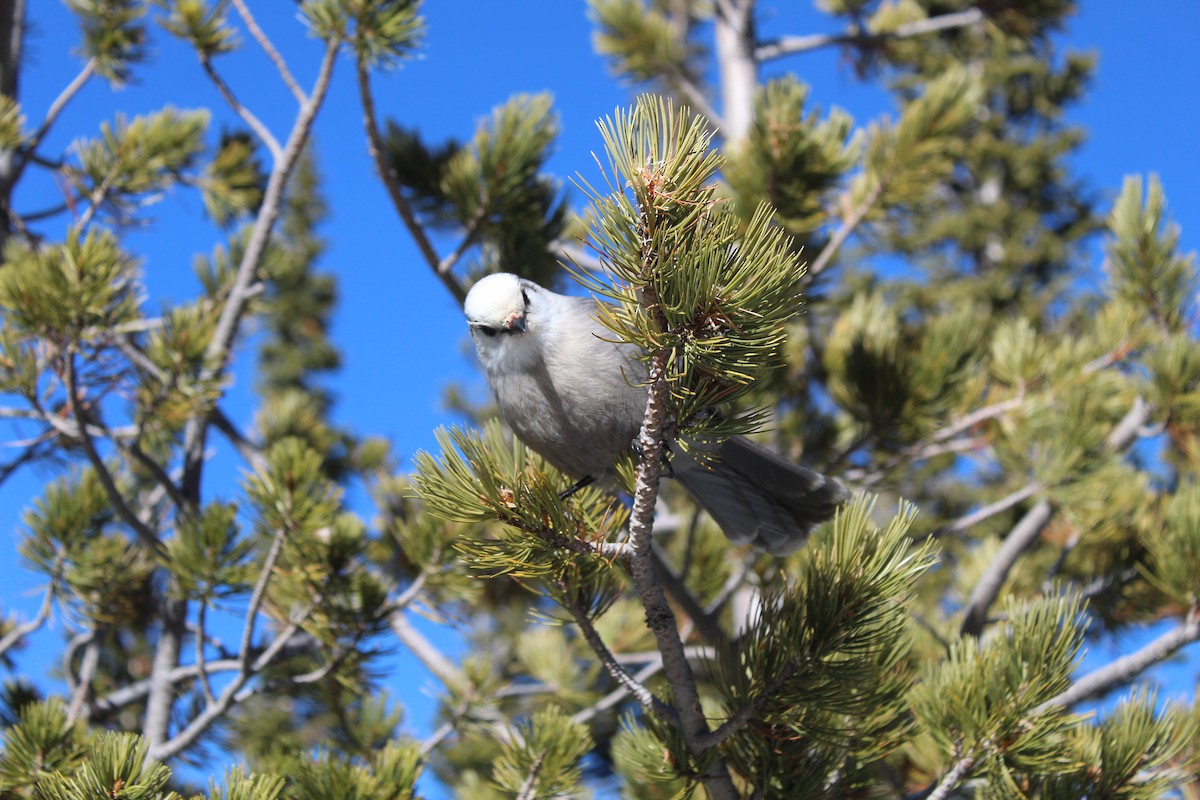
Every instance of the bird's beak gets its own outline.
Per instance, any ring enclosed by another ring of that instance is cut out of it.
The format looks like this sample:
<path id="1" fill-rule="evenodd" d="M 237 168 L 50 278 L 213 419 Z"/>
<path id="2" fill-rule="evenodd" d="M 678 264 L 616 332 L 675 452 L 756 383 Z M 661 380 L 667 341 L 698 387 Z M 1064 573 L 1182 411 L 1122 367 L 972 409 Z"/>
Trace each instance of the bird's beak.
<path id="1" fill-rule="evenodd" d="M 515 312 L 503 323 L 506 330 L 523 333 L 526 331 L 526 327 L 525 314 Z"/>

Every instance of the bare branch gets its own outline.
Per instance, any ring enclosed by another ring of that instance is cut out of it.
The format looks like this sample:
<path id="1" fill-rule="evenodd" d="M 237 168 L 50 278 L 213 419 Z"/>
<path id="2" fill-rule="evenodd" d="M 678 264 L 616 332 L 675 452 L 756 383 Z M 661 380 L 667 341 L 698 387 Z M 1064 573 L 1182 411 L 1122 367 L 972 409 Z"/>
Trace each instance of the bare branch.
<path id="1" fill-rule="evenodd" d="M 545 752 L 541 752 L 531 765 L 526 778 L 515 797 L 515 800 L 535 800 L 539 795 L 540 775 L 545 756 Z"/>
<path id="2" fill-rule="evenodd" d="M 1070 707 L 1080 702 L 1098 697 L 1110 690 L 1124 685 L 1147 669 L 1167 659 L 1183 647 L 1200 639 L 1200 611 L 1193 607 L 1185 616 L 1181 624 L 1158 637 L 1135 652 L 1123 656 L 1085 675 L 1074 682 L 1067 690 L 1038 707 L 1033 713 L 1037 714 L 1053 706 Z"/>
<path id="3" fill-rule="evenodd" d="M 95 73 L 96 61 L 93 57 L 87 61 L 82 69 L 53 101 L 43 118 L 42 123 L 22 148 L 23 158 L 18 159 L 14 165 L 13 173 L 8 179 L 9 185 L 15 185 L 28 164 L 37 161 L 36 150 L 66 107 L 85 85 Z M 16 215 L 9 211 L 10 218 L 17 219 Z"/>
<path id="4" fill-rule="evenodd" d="M 278 141 L 264 123 L 247 108 L 238 101 L 232 90 L 216 70 L 212 63 L 211 59 L 202 55 L 200 59 L 203 68 L 223 98 L 230 107 L 251 129 L 270 151 L 273 162 L 278 163 L 282 157 L 282 149 Z"/>
<path id="5" fill-rule="evenodd" d="M 210 705 L 216 702 L 209 678 L 205 652 L 207 641 L 207 609 L 208 605 L 207 598 L 201 598 L 199 602 L 197 621 L 197 628 L 194 633 L 195 653 L 197 672 L 205 700 Z"/>
<path id="6" fill-rule="evenodd" d="M 878 201 L 882 193 L 883 185 L 881 181 L 871 190 L 843 221 L 815 259 L 809 266 L 804 279 L 810 282 L 820 275 L 830 264 L 834 256 Z"/>
<path id="7" fill-rule="evenodd" d="M 223 410 L 218 407 L 212 410 L 210 417 L 213 424 L 235 448 L 238 452 L 253 468 L 258 469 L 266 464 L 259 445 L 253 442 L 236 427 Z"/>
<path id="8" fill-rule="evenodd" d="M 149 694 L 152 681 L 148 678 L 127 685 L 93 701 L 93 713 L 107 714 L 141 700 Z M 283 659 L 312 654 L 320 648 L 320 642 L 308 634 L 297 634 L 294 630 L 291 637 L 276 653 L 275 658 Z M 173 686 L 199 677 L 200 669 L 199 664 L 177 666 L 165 676 L 165 682 Z M 206 663 L 206 671 L 209 675 L 237 671 L 239 667 L 239 658 L 224 658 Z M 256 656 L 264 651 L 255 651 Z"/>
<path id="9" fill-rule="evenodd" d="M 52 585 L 45 590 L 42 603 L 35 617 L 24 623 L 17 624 L 0 639 L 0 657 L 25 637 L 35 632 L 43 626 L 50 616 L 54 594 L 54 589 Z"/>
<path id="10" fill-rule="evenodd" d="M 634 696 L 644 708 L 675 724 L 679 723 L 679 716 L 676 710 L 656 697 L 649 689 L 634 679 L 616 659 L 588 617 L 572 596 L 565 582 L 559 583 L 566 599 L 567 607 L 578 625 L 585 640 L 592 649 L 612 678 Z"/>
<path id="11" fill-rule="evenodd" d="M 84 648 L 84 652 L 80 667 L 78 680 L 75 685 L 67 716 L 68 722 L 74 722 L 86 717 L 90 709 L 86 702 L 89 693 L 99 664 L 100 652 L 100 637 L 98 632 L 92 631 Z"/>
<path id="12" fill-rule="evenodd" d="M 707 641 L 715 645 L 728 644 L 728 638 L 713 613 L 704 608 L 683 581 L 665 560 L 658 548 L 653 548 L 652 555 L 657 578 L 665 589 L 692 621 L 700 635 Z"/>
<path id="13" fill-rule="evenodd" d="M 974 766 L 977 760 L 977 756 L 971 755 L 959 759 L 944 776 L 931 793 L 927 796 L 926 800 L 945 800 L 964 778 Z M 980 752 L 984 751 L 986 747 L 980 746 Z"/>
<path id="14" fill-rule="evenodd" d="M 281 212 L 283 198 L 288 180 L 306 145 L 317 114 L 325 100 L 340 43 L 335 40 L 327 43 L 325 53 L 309 100 L 302 105 L 281 155 L 270 174 L 259 211 L 233 282 L 205 355 L 205 366 L 199 377 L 199 384 L 209 383 L 224 371 L 242 318 L 256 290 L 257 276 L 273 227 Z M 185 431 L 183 490 L 190 498 L 197 495 L 203 455 L 206 427 L 205 420 L 194 418 L 189 421 Z"/>
<path id="15" fill-rule="evenodd" d="M 258 579 L 252 593 L 245 619 L 238 657 L 243 670 L 247 667 L 253 639 L 253 634 L 259 612 L 266 593 L 267 587 L 282 549 L 286 535 L 285 528 L 279 528 L 274 536 Z"/>
<path id="16" fill-rule="evenodd" d="M 360 97 L 363 108 L 363 119 L 369 153 L 374 163 L 378 174 L 398 214 L 412 237 L 430 268 L 461 306 L 467 291 L 449 269 L 441 270 L 442 261 L 400 187 L 394 172 L 384 158 L 382 139 L 379 129 L 373 96 L 370 85 L 370 74 L 365 64 L 359 63 L 357 74 Z"/>
<path id="17" fill-rule="evenodd" d="M 963 635 L 980 635 L 985 624 L 988 611 L 998 595 L 1001 587 L 1019 556 L 1029 548 L 1048 524 L 1053 514 L 1053 507 L 1048 500 L 1041 500 L 1028 511 L 1007 536 L 984 574 L 977 583 L 967 604 L 961 631 Z"/>
<path id="18" fill-rule="evenodd" d="M 303 91 L 292 75 L 285 61 L 269 39 L 259 26 L 243 0 L 231 0 L 250 33 L 276 67 L 284 83 L 300 105 L 305 105 L 308 101 L 308 97 Z"/>
<path id="19" fill-rule="evenodd" d="M 761 44 L 755 51 L 755 56 L 760 62 L 830 46 L 847 45 L 858 47 L 868 47 L 889 41 L 910 38 L 944 30 L 966 27 L 983 21 L 984 13 L 975 7 L 961 12 L 941 15 L 901 25 L 891 32 L 872 33 L 859 30 L 853 30 L 838 34 L 818 34 L 803 36 L 787 36 Z"/>
<path id="20" fill-rule="evenodd" d="M 63 359 L 68 406 L 76 424 L 79 439 L 114 510 L 121 518 L 137 535 L 140 540 L 155 553 L 161 552 L 163 546 L 157 535 L 141 521 L 125 501 L 110 472 L 98 453 L 79 405 L 77 379 L 74 352 L 66 352 Z"/>
<path id="21" fill-rule="evenodd" d="M 1148 421 L 1152 412 L 1152 408 L 1141 396 L 1137 396 L 1134 400 L 1132 407 L 1110 433 L 1105 442 L 1110 450 L 1118 452 L 1127 449 L 1139 436 L 1141 431 Z"/>
<path id="22" fill-rule="evenodd" d="M 394 634 L 424 666 L 448 687 L 462 686 L 465 680 L 459 668 L 410 623 L 402 611 L 394 611 L 389 618 L 389 623 Z"/>
<path id="23" fill-rule="evenodd" d="M 981 522 L 1005 511 L 1028 499 L 1042 489 L 1040 483 L 1033 481 L 1001 498 L 959 518 L 935 531 L 934 535 L 938 537 L 965 530 Z"/>

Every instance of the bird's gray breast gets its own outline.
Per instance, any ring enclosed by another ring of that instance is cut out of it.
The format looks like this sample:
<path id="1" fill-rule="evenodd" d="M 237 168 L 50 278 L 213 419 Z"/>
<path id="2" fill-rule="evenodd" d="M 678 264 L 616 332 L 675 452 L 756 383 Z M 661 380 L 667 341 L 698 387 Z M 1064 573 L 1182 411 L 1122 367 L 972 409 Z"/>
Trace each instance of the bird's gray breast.
<path id="1" fill-rule="evenodd" d="M 542 343 L 551 342 L 554 346 L 543 348 L 541 359 L 532 359 L 522 370 L 499 370 L 489 376 L 501 412 L 520 439 L 559 469 L 575 478 L 590 475 L 600 477 L 611 467 L 618 454 L 628 449 L 639 431 L 645 406 L 644 369 L 631 355 L 629 349 L 597 337 L 605 330 L 585 315 L 577 315 L 552 331 L 542 330 Z"/>

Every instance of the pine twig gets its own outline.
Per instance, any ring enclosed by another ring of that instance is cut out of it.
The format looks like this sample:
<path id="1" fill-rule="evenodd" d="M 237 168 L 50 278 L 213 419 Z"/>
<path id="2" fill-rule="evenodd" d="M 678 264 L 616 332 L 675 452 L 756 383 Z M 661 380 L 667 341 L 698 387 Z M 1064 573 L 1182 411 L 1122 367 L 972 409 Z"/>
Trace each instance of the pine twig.
<path id="1" fill-rule="evenodd" d="M 70 351 L 64 354 L 64 370 L 68 407 L 75 421 L 79 439 L 115 512 L 136 534 L 141 541 L 155 553 L 161 552 L 163 546 L 157 535 L 139 519 L 129 506 L 120 492 L 111 473 L 99 454 L 79 405 L 75 353 Z"/>
<path id="2" fill-rule="evenodd" d="M 976 755 L 961 757 L 944 776 L 931 793 L 927 796 L 926 800 L 945 800 L 958 785 L 974 766 L 978 759 Z M 980 746 L 980 751 L 984 751 L 985 747 Z"/>
<path id="3" fill-rule="evenodd" d="M 374 163 L 378 174 L 399 216 L 416 243 L 423 257 L 430 268 L 460 305 L 465 299 L 467 291 L 449 269 L 441 270 L 442 260 L 438 255 L 428 235 L 400 188 L 394 172 L 384 158 L 382 138 L 379 129 L 373 95 L 370 85 L 370 74 L 365 64 L 359 62 L 357 78 L 369 153 Z"/>
<path id="4" fill-rule="evenodd" d="M 92 701 L 93 713 L 111 713 L 143 699 L 150 693 L 151 679 L 147 678 L 122 687 Z M 281 660 L 314 653 L 319 649 L 319 641 L 306 634 L 298 636 L 293 632 L 292 638 L 286 642 L 275 656 Z M 166 675 L 165 682 L 173 686 L 199 677 L 200 665 L 190 664 L 176 667 Z M 205 668 L 209 676 L 239 670 L 239 658 L 223 658 L 213 661 L 207 662 Z"/>
<path id="5" fill-rule="evenodd" d="M 36 615 L 27 622 L 18 624 L 8 631 L 0 641 L 0 657 L 25 637 L 33 633 L 42 627 L 50 616 L 54 594 L 54 589 L 52 584 L 44 593 L 42 603 Z"/>
<path id="6" fill-rule="evenodd" d="M 1013 507 L 1028 499 L 1042 489 L 1041 485 L 1036 481 L 1031 481 L 1024 486 L 997 500 L 957 519 L 940 528 L 934 533 L 935 538 L 965 530 Z"/>
<path id="7" fill-rule="evenodd" d="M 1009 573 L 1022 553 L 1031 547 L 1053 516 L 1053 508 L 1049 500 L 1041 500 L 1031 508 L 1006 537 L 995 557 L 975 587 L 967 604 L 961 631 L 965 635 L 979 635 L 984 627 L 988 610 L 996 598 Z M 1134 401 L 1130 409 L 1110 433 L 1106 440 L 1106 447 L 1113 452 L 1120 452 L 1131 445 L 1151 414 L 1152 408 L 1139 395 Z"/>
<path id="8" fill-rule="evenodd" d="M 1185 616 L 1181 624 L 1163 634 L 1136 651 L 1121 657 L 1079 678 L 1065 691 L 1044 703 L 1034 711 L 1035 715 L 1053 706 L 1070 707 L 1077 703 L 1097 697 L 1116 687 L 1124 685 L 1145 670 L 1167 659 L 1181 648 L 1200 639 L 1200 609 L 1193 607 Z"/>
<path id="9" fill-rule="evenodd" d="M 299 104 L 304 105 L 308 102 L 308 97 L 301 88 L 291 73 L 287 64 L 273 44 L 259 26 L 243 0 L 231 0 L 251 35 L 276 67 L 285 85 L 293 95 Z"/>
<path id="10" fill-rule="evenodd" d="M 567 607 L 578 625 L 585 640 L 599 659 L 612 678 L 630 694 L 646 709 L 674 724 L 678 724 L 679 716 L 676 710 L 656 697 L 648 688 L 639 682 L 619 663 L 579 604 L 569 593 L 569 589 L 564 581 L 559 583 L 566 599 Z"/>
<path id="11" fill-rule="evenodd" d="M 228 105 L 251 129 L 267 148 L 271 155 L 274 163 L 278 163 L 282 157 L 282 147 L 266 125 L 252 112 L 238 101 L 231 88 L 215 69 L 210 58 L 202 55 L 200 59 L 203 69 Z"/>
<path id="12" fill-rule="evenodd" d="M 99 635 L 97 631 L 92 631 L 84 647 L 83 657 L 80 665 L 79 676 L 73 692 L 67 715 L 68 722 L 75 722 L 88 716 L 89 708 L 86 701 L 98 668 L 100 656 L 100 648 Z"/>
<path id="13" fill-rule="evenodd" d="M 971 26 L 985 19 L 983 12 L 977 8 L 971 8 L 964 11 L 940 15 L 904 24 L 889 32 L 873 33 L 860 30 L 853 30 L 838 34 L 817 34 L 802 36 L 787 36 L 763 43 L 755 51 L 756 58 L 761 62 L 831 46 L 846 45 L 858 47 L 867 47 L 890 41 L 920 36 L 935 32 Z"/>
<path id="14" fill-rule="evenodd" d="M 458 667 L 410 623 L 404 613 L 398 610 L 392 612 L 388 620 L 393 633 L 425 667 L 448 687 L 458 687 L 463 685 L 465 679 Z"/>
<path id="15" fill-rule="evenodd" d="M 1053 515 L 1053 507 L 1049 500 L 1041 500 L 1029 509 L 1007 536 L 984 574 L 975 586 L 967 605 L 961 629 L 961 634 L 978 636 L 986 623 L 988 611 L 995 600 L 1012 567 L 1020 556 L 1029 548 L 1049 523 Z"/>

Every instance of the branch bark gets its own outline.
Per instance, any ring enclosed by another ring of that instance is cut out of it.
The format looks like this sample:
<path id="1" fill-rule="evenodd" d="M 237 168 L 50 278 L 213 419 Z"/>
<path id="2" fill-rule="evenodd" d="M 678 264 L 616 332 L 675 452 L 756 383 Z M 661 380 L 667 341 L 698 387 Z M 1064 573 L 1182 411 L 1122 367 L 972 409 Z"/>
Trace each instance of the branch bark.
<path id="1" fill-rule="evenodd" d="M 367 137 L 368 151 L 374 163 L 378 174 L 399 216 L 416 243 L 428 266 L 460 305 L 465 301 L 466 290 L 448 267 L 453 265 L 452 260 L 445 269 L 427 234 L 397 182 L 395 174 L 384 158 L 382 139 L 378 126 L 373 94 L 370 85 L 370 74 L 365 64 L 360 63 L 356 74 L 363 111 L 363 122 Z"/>
<path id="2" fill-rule="evenodd" d="M 1168 631 L 1135 652 L 1123 656 L 1079 678 L 1064 692 L 1041 705 L 1033 712 L 1035 716 L 1050 707 L 1055 706 L 1070 707 L 1080 702 L 1098 697 L 1110 690 L 1124 685 L 1147 669 L 1167 659 L 1183 647 L 1200 639 L 1200 611 L 1193 607 L 1180 625 Z"/>
<path id="3" fill-rule="evenodd" d="M 875 33 L 859 30 L 852 30 L 837 34 L 817 34 L 802 36 L 787 36 L 765 42 L 756 49 L 755 56 L 760 62 L 810 51 L 829 46 L 846 45 L 866 47 L 890 41 L 925 35 L 936 32 L 971 26 L 985 19 L 984 13 L 975 7 L 961 12 L 941 15 L 901 25 L 892 31 Z"/>

